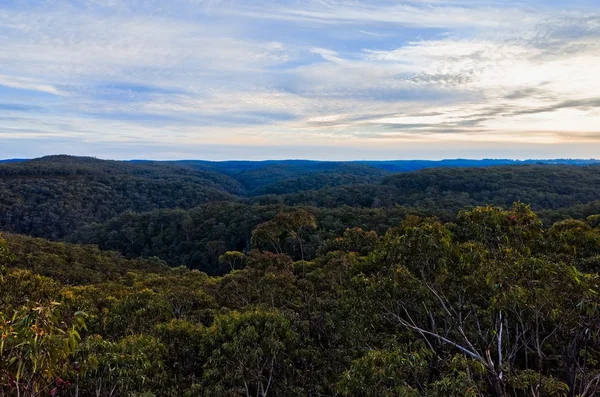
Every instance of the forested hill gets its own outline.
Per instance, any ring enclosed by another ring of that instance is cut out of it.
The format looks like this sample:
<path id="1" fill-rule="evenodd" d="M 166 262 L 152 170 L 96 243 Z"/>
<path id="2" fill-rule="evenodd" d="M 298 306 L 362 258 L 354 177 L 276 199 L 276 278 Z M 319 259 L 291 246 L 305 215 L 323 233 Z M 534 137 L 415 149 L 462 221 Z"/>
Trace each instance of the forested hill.
<path id="1" fill-rule="evenodd" d="M 0 397 L 145 396 L 378 397 L 382 396 L 473 397 L 590 397 L 600 395 L 600 164 L 517 164 L 480 167 L 443 167 L 416 170 L 398 169 L 390 164 L 294 162 L 243 163 L 161 162 L 122 162 L 62 156 L 0 164 Z"/>
<path id="2" fill-rule="evenodd" d="M 51 238 L 60 238 L 87 224 L 105 221 L 126 211 L 147 211 L 157 208 L 191 208 L 202 203 L 232 199 L 243 191 L 238 182 L 225 175 L 167 164 L 152 163 L 140 164 L 63 156 L 54 156 L 27 161 L 0 165 L 0 230 Z"/>
<path id="3" fill-rule="evenodd" d="M 434 162 L 323 162 L 301 161 L 245 162 L 125 162 L 66 156 L 52 156 L 23 162 L 13 162 L 0 165 L 0 230 L 46 238 L 97 244 L 104 249 L 115 249 L 130 257 L 158 256 L 175 266 L 184 265 L 214 273 L 220 269 L 216 259 L 227 250 L 242 250 L 248 247 L 252 228 L 284 207 L 305 206 L 319 219 L 332 224 L 323 230 L 339 233 L 347 227 L 378 227 L 367 219 L 376 219 L 384 225 L 391 226 L 390 219 L 400 219 L 409 212 L 449 219 L 462 209 L 480 205 L 494 204 L 506 207 L 517 201 L 528 202 L 546 218 L 555 221 L 569 215 L 576 216 L 590 214 L 591 209 L 584 206 L 600 199 L 600 165 L 588 165 L 586 160 L 573 165 L 522 165 L 474 167 L 445 167 L 391 174 L 389 168 L 427 166 Z M 467 159 L 442 162 L 446 165 L 470 164 Z M 476 164 L 488 165 L 505 160 L 488 160 Z M 323 236 L 315 236 L 315 247 Z M 343 206 L 355 207 L 352 212 Z M 375 216 L 371 209 L 379 209 Z"/>
<path id="4" fill-rule="evenodd" d="M 158 210 L 138 214 L 127 212 L 102 224 L 87 226 L 68 236 L 68 241 L 99 245 L 103 249 L 116 250 L 131 258 L 158 256 L 173 266 L 183 265 L 212 274 L 219 274 L 226 270 L 219 264 L 218 257 L 226 251 L 246 251 L 251 243 L 251 231 L 259 224 L 273 217 L 280 211 L 291 211 L 294 207 L 302 206 L 316 217 L 319 228 L 309 233 L 305 248 L 307 258 L 314 257 L 322 241 L 342 234 L 345 229 L 357 227 L 382 232 L 400 221 L 408 214 L 434 216 L 450 221 L 459 210 L 493 203 L 507 208 L 517 201 L 527 202 L 537 209 L 546 223 L 570 217 L 583 218 L 600 212 L 600 166 L 528 165 L 481 168 L 449 168 L 425 170 L 388 176 L 381 183 L 347 185 L 283 195 L 271 195 L 254 198 L 250 203 L 243 201 L 204 204 L 190 210 Z M 312 178 L 319 178 L 326 174 L 317 174 Z"/>
<path id="5" fill-rule="evenodd" d="M 253 170 L 275 167 L 284 167 L 293 173 L 318 172 L 332 170 L 349 165 L 365 165 L 395 173 L 413 171 L 430 168 L 465 167 L 483 167 L 507 165 L 549 164 L 560 165 L 587 165 L 600 163 L 598 159 L 537 159 L 523 160 L 501 159 L 484 159 L 480 160 L 466 159 L 448 159 L 444 160 L 365 160 L 343 161 L 292 160 L 241 161 L 216 161 L 194 160 L 176 160 L 169 163 L 184 165 L 199 169 L 211 170 L 229 175 L 234 175 Z M 133 160 L 133 162 L 146 162 L 149 160 Z"/>
<path id="6" fill-rule="evenodd" d="M 265 194 L 280 194 L 306 190 L 313 190 L 331 186 L 350 184 L 376 183 L 382 181 L 385 176 L 390 175 L 391 171 L 371 165 L 357 162 L 327 162 L 296 160 L 286 161 L 266 161 L 256 162 L 236 161 L 216 162 L 194 161 L 181 161 L 173 163 L 197 169 L 219 172 L 237 180 L 246 189 L 246 195 L 251 196 Z"/>
<path id="7" fill-rule="evenodd" d="M 318 242 L 316 254 L 309 259 L 307 249 L 315 231 L 357 217 L 350 207 L 328 215 L 329 222 L 318 221 L 302 208 L 280 208 L 251 230 L 252 242 L 247 251 L 222 253 L 220 261 L 231 272 L 221 277 L 210 277 L 199 271 L 182 268 L 167 269 L 157 258 L 131 260 L 87 246 L 65 244 L 12 235 L 0 239 L 0 397 L 149 396 L 376 397 L 385 396 L 444 397 L 592 397 L 600 394 L 600 276 L 600 215 L 564 221 L 546 227 L 526 205 L 518 203 L 506 210 L 489 206 L 465 210 L 446 223 L 431 218 L 380 216 L 395 225 L 381 231 L 353 228 Z"/>
<path id="8" fill-rule="evenodd" d="M 72 285 L 81 285 L 114 281 L 119 281 L 130 272 L 154 273 L 159 274 L 168 273 L 171 269 L 162 261 L 157 258 L 145 259 L 138 258 L 129 260 L 114 251 L 103 251 L 94 246 L 68 244 L 57 242 L 51 242 L 43 239 L 4 233 L 1 237 L 12 254 L 21 260 L 13 263 L 15 268 L 31 271 L 38 274 L 52 278 L 62 283 Z"/>
<path id="9" fill-rule="evenodd" d="M 52 177 L 71 176 L 99 177 L 114 176 L 132 176 L 151 179 L 181 179 L 186 178 L 200 180 L 210 187 L 236 194 L 242 193 L 242 188 L 235 180 L 220 173 L 198 170 L 164 162 L 147 162 L 139 163 L 122 161 L 102 160 L 90 157 L 79 157 L 63 155 L 55 155 L 24 161 L 11 161 L 2 165 L 0 169 L 0 176 L 5 177 L 27 176 L 31 177 L 46 176 Z"/>
<path id="10" fill-rule="evenodd" d="M 544 164 L 581 165 L 598 164 L 599 160 L 580 160 L 566 159 L 544 160 L 526 160 L 522 161 L 505 159 L 487 159 L 481 160 L 456 159 L 439 161 L 417 160 L 330 162 L 318 161 L 294 160 L 246 161 L 225 161 L 221 162 L 199 161 L 178 161 L 173 163 L 198 169 L 218 172 L 226 174 L 239 181 L 246 189 L 248 195 L 276 194 L 290 193 L 297 191 L 314 190 L 327 187 L 351 184 L 380 182 L 385 175 L 403 172 L 408 172 L 433 168 L 451 168 L 464 167 L 469 168 L 511 165 Z"/>
<path id="11" fill-rule="evenodd" d="M 304 205 L 335 208 L 341 205 L 368 207 L 388 207 L 400 205 L 427 209 L 451 216 L 460 209 L 472 206 L 491 204 L 506 206 L 516 201 L 529 202 L 535 209 L 542 210 L 563 208 L 582 203 L 587 203 L 600 199 L 600 165 L 575 166 L 571 165 L 517 165 L 480 168 L 446 168 L 428 169 L 407 173 L 395 174 L 387 177 L 379 184 L 330 187 L 316 191 L 307 191 L 277 196 L 270 195 L 254 198 L 255 202 L 264 204 L 279 202 L 289 205 Z"/>
<path id="12" fill-rule="evenodd" d="M 91 158 L 61 155 L 29 160 L 13 159 L 0 161 L 0 172 L 4 174 L 36 175 L 75 174 L 81 175 L 106 174 L 124 174 L 155 178 L 191 176 L 205 179 L 234 194 L 248 196 L 271 194 L 284 194 L 352 184 L 380 183 L 386 176 L 425 169 L 456 168 L 476 168 L 513 165 L 543 164 L 552 165 L 582 165 L 599 164 L 598 160 L 557 159 L 553 160 L 525 160 L 493 159 L 475 160 L 461 159 L 436 161 L 418 160 L 374 161 L 352 161 L 346 162 L 294 160 L 248 161 L 227 161 L 217 162 L 193 160 L 173 161 L 149 161 L 145 160 L 123 161 L 110 161 Z"/>

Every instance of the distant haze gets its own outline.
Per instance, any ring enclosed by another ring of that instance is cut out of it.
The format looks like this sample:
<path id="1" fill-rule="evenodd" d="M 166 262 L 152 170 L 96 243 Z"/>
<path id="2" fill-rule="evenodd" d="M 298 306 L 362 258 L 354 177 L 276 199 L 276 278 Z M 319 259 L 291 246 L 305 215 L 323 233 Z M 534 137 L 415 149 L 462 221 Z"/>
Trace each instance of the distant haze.
<path id="1" fill-rule="evenodd" d="M 596 0 L 518 0 L 509 2 L 493 0 L 357 0 L 256 0 L 141 0 L 37 1 L 5 0 L 0 3 L 0 158 L 30 158 L 59 153 L 118 159 L 290 159 L 347 160 L 481 158 L 592 158 L 600 154 L 600 3 Z"/>

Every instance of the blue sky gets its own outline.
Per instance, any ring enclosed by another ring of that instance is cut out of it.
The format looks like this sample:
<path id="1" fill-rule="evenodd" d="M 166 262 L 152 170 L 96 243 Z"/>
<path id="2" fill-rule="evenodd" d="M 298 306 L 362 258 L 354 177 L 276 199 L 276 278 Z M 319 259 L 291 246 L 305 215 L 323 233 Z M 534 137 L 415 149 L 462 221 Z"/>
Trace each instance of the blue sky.
<path id="1" fill-rule="evenodd" d="M 182 158 L 229 159 L 306 158 L 315 159 L 504 158 L 600 157 L 600 3 L 596 0 L 495 1 L 479 0 L 337 0 L 77 0 L 3 0 L 0 4 L 0 158 L 31 157 L 59 153 L 115 158 L 177 159 Z"/>

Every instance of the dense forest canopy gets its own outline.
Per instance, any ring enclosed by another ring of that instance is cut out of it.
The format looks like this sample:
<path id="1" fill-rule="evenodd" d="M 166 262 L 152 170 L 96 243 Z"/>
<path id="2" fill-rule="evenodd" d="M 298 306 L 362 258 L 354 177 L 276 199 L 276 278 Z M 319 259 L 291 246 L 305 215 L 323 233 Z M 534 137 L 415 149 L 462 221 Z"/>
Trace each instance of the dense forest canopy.
<path id="1" fill-rule="evenodd" d="M 128 210 L 147 211 L 157 208 L 191 208 L 201 203 L 233 199 L 234 195 L 242 192 L 241 186 L 234 180 L 224 175 L 163 164 L 137 164 L 64 156 L 53 156 L 20 163 L 3 164 L 0 168 L 0 229 L 54 239 L 63 237 L 79 227 L 95 222 L 106 221 Z"/>
<path id="2" fill-rule="evenodd" d="M 149 162 L 145 161 L 123 162 L 64 156 L 51 156 L 29 161 L 0 165 L 0 230 L 75 243 L 94 244 L 109 250 L 116 250 L 130 258 L 157 256 L 173 266 L 182 265 L 219 275 L 223 270 L 217 258 L 228 250 L 248 250 L 252 229 L 279 211 L 301 206 L 314 215 L 321 227 L 312 231 L 308 249 L 309 258 L 314 256 L 321 241 L 341 233 L 347 228 L 359 227 L 381 232 L 408 214 L 434 216 L 450 221 L 459 210 L 489 204 L 508 206 L 517 201 L 529 203 L 547 221 L 555 221 L 569 217 L 581 218 L 593 214 L 600 195 L 600 165 L 590 165 L 590 161 L 552 161 L 567 164 L 495 165 L 506 160 L 481 160 L 476 168 L 450 167 L 470 164 L 469 159 L 441 162 L 445 167 L 393 174 L 388 171 L 394 167 L 408 169 L 431 166 L 437 162 L 320 162 L 304 161 L 238 162 Z"/>
<path id="3" fill-rule="evenodd" d="M 444 396 L 542 396 L 594 396 L 600 389 L 599 313 L 600 215 L 583 221 L 569 220 L 546 227 L 526 205 L 518 204 L 508 210 L 485 206 L 461 213 L 450 223 L 410 215 L 383 233 L 356 228 L 348 229 L 340 236 L 323 241 L 312 261 L 295 260 L 290 256 L 317 224 L 307 211 L 281 212 L 254 228 L 251 250 L 220 255 L 231 273 L 221 277 L 210 277 L 200 271 L 166 267 L 160 260 L 127 260 L 112 252 L 103 253 L 95 248 L 10 235 L 1 243 L 0 333 L 4 341 L 0 356 L 0 383 L 3 395 L 79 395 L 231 396 L 237 395 Z"/>
<path id="4" fill-rule="evenodd" d="M 435 396 L 540 396 L 591 397 L 600 393 L 600 166 L 591 164 L 521 164 L 466 167 L 460 160 L 441 167 L 414 171 L 410 167 L 428 168 L 426 162 L 337 163 L 305 162 L 121 162 L 61 156 L 0 164 L 0 357 L 0 397 L 61 396 Z"/>

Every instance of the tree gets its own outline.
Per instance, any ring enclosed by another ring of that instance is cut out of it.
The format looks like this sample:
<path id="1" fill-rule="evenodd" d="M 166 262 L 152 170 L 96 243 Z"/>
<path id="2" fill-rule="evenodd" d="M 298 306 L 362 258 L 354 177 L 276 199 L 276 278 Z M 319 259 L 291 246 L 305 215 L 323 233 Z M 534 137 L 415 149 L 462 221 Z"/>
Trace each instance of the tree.
<path id="1" fill-rule="evenodd" d="M 567 391 L 581 389 L 573 377 L 566 382 L 557 380 L 558 372 L 551 370 L 551 357 L 562 354 L 552 346 L 565 345 L 565 335 L 592 329 L 585 308 L 592 304 L 597 286 L 597 277 L 582 274 L 572 267 L 545 257 L 532 256 L 532 245 L 538 250 L 540 243 L 532 237 L 539 234 L 537 223 L 526 210 L 522 214 L 526 220 L 488 208 L 466 213 L 469 242 L 454 242 L 449 232 L 433 233 L 431 222 L 404 228 L 397 237 L 387 238 L 375 259 L 391 266 L 385 277 L 373 276 L 370 291 L 386 317 L 423 340 L 431 350 L 444 357 L 454 350 L 483 366 L 491 394 L 500 397 L 524 387 L 536 396 L 549 395 L 566 395 Z M 578 367 L 581 360 L 574 354 L 563 352 L 563 359 L 571 359 L 571 367 Z M 578 352 L 578 345 L 569 349 Z M 533 371 L 537 377 L 527 376 Z"/>
<path id="2" fill-rule="evenodd" d="M 137 393 L 151 392 L 160 388 L 165 381 L 164 365 L 163 358 L 166 352 L 165 348 L 157 339 L 143 335 L 130 335 L 116 342 L 107 341 L 97 335 L 88 338 L 82 345 L 77 357 L 80 364 L 80 378 L 78 384 L 83 396 L 109 397 L 133 395 Z"/>
<path id="3" fill-rule="evenodd" d="M 227 265 L 230 271 L 233 271 L 242 267 L 244 263 L 245 259 L 245 255 L 243 253 L 236 251 L 228 251 L 219 257 L 219 263 Z"/>
<path id="4" fill-rule="evenodd" d="M 7 265 L 14 260 L 14 256 L 9 250 L 4 239 L 3 239 L 1 233 L 0 235 L 0 269 L 2 268 L 1 267 Z"/>
<path id="5" fill-rule="evenodd" d="M 340 251 L 355 252 L 365 256 L 373 251 L 378 241 L 378 236 L 376 232 L 372 231 L 365 231 L 358 227 L 356 228 L 349 228 L 345 230 L 342 237 L 338 237 L 332 240 L 325 242 L 319 250 L 321 254 L 331 251 L 342 250 Z"/>
<path id="6" fill-rule="evenodd" d="M 123 215 L 110 223 L 118 244 L 121 231 L 130 228 L 139 236 L 134 241 L 142 255 L 167 255 L 173 263 L 198 263 L 218 274 L 230 267 L 231 273 L 216 277 L 183 266 L 168 269 L 160 259 L 130 259 L 93 247 L 51 242 L 10 234 L 0 246 L 0 378 L 0 396 L 15 397 L 34 397 L 28 383 L 37 385 L 37 396 L 59 397 L 244 396 L 408 396 L 591 397 L 600 394 L 600 242 L 596 217 L 581 220 L 599 211 L 600 205 L 573 208 L 579 218 L 544 225 L 528 206 L 518 203 L 509 209 L 487 206 L 463 211 L 451 221 L 427 216 L 440 210 L 414 212 L 406 208 L 366 208 L 309 209 L 241 203 L 223 203 L 182 210 Z M 431 184 L 422 177 L 400 179 L 424 206 L 464 200 L 444 191 L 445 179 Z M 74 355 L 68 335 L 77 324 L 77 311 L 84 311 L 86 328 Z M 491 189 L 494 182 L 459 180 L 449 181 L 451 191 L 472 190 L 481 183 Z M 272 237 L 252 241 L 262 251 L 249 249 L 249 232 L 262 222 Z M 336 194 L 362 191 L 351 188 L 325 194 L 320 200 L 336 202 Z M 388 197 L 378 196 L 382 205 L 397 199 L 392 188 Z M 488 192 L 471 193 L 466 200 L 484 200 Z M 40 373 L 34 363 L 47 363 L 51 372 Z M 364 197 L 348 199 L 368 202 L 373 193 L 367 189 Z M 313 232 L 312 214 L 318 217 L 319 229 Z M 306 192 L 305 200 L 317 199 L 313 192 Z M 54 319 L 43 310 L 55 311 Z"/>
<path id="7" fill-rule="evenodd" d="M 52 301 L 60 299 L 60 284 L 50 278 L 41 276 L 25 270 L 12 269 L 0 274 L 0 308 L 6 313 L 26 307 L 30 307 L 34 305 L 48 306 Z"/>
<path id="8" fill-rule="evenodd" d="M 561 255 L 564 260 L 577 262 L 579 259 L 593 256 L 600 253 L 600 229 L 594 229 L 588 224 L 582 221 L 574 220 L 566 220 L 553 224 L 548 231 L 548 241 L 552 250 Z"/>
<path id="9" fill-rule="evenodd" d="M 215 282 L 204 273 L 194 270 L 191 271 L 185 268 L 176 268 L 171 270 L 170 274 L 159 275 L 153 274 L 136 274 L 132 275 L 136 287 L 150 289 L 155 293 L 157 298 L 166 300 L 170 307 L 171 313 L 174 318 L 197 322 L 210 323 L 212 320 L 212 310 L 217 309 L 215 299 L 207 292 L 214 287 Z"/>
<path id="10" fill-rule="evenodd" d="M 155 328 L 154 333 L 165 347 L 168 354 L 164 355 L 165 370 L 167 371 L 166 383 L 163 387 L 163 391 L 165 395 L 183 396 L 195 385 L 199 385 L 202 379 L 203 369 L 206 353 L 203 349 L 203 342 L 206 332 L 206 328 L 202 325 L 195 324 L 182 320 L 173 320 L 172 322 L 160 324 Z"/>
<path id="11" fill-rule="evenodd" d="M 289 308 L 294 307 L 299 303 L 295 283 L 292 260 L 287 255 L 280 255 L 267 252 L 252 251 L 248 254 L 245 268 L 227 275 L 220 279 L 216 293 L 217 302 L 221 305 L 233 309 L 241 309 L 251 306 L 260 305 L 278 308 Z"/>
<path id="12" fill-rule="evenodd" d="M 274 219 L 258 225 L 254 230 L 252 234 L 252 240 L 255 246 L 260 247 L 268 246 L 279 254 L 283 253 L 283 241 L 287 238 L 291 238 L 294 244 L 298 243 L 300 250 L 300 259 L 304 260 L 304 253 L 303 236 L 305 231 L 316 228 L 316 221 L 314 216 L 306 210 L 300 209 L 292 212 L 280 212 Z"/>
<path id="13" fill-rule="evenodd" d="M 209 354 L 204 369 L 203 383 L 206 395 L 215 396 L 229 396 L 233 393 L 248 396 L 257 396 L 266 397 L 270 395 L 294 395 L 296 391 L 293 382 L 294 372 L 292 358 L 298 337 L 292 329 L 289 321 L 278 311 L 257 309 L 244 312 L 235 312 L 218 316 L 213 325 L 207 331 L 204 343 Z"/>
<path id="14" fill-rule="evenodd" d="M 287 213 L 279 213 L 275 220 L 280 226 L 284 232 L 289 234 L 292 239 L 299 244 L 301 256 L 301 260 L 305 259 L 304 255 L 303 236 L 305 230 L 314 229 L 317 227 L 315 217 L 307 211 L 303 209 L 301 209 Z"/>
<path id="15" fill-rule="evenodd" d="M 338 390 L 342 395 L 355 397 L 402 396 L 430 396 L 435 397 L 458 396 L 478 397 L 483 395 L 478 383 L 485 370 L 478 362 L 460 355 L 449 357 L 446 362 L 439 362 L 434 352 L 418 344 L 410 345 L 399 347 L 395 350 L 378 350 L 370 351 L 364 356 L 352 362 L 350 369 L 346 371 L 338 385 Z M 438 366 L 437 370 L 445 374 L 439 379 L 430 376 L 431 367 L 434 363 Z"/>
<path id="16" fill-rule="evenodd" d="M 599 228 L 600 226 L 600 214 L 594 214 L 596 215 L 591 215 L 586 218 L 586 222 L 593 228 Z"/>
<path id="17" fill-rule="evenodd" d="M 85 328 L 84 313 L 77 313 L 72 317 L 66 316 L 57 302 L 52 302 L 47 305 L 36 305 L 30 308 L 19 309 L 13 313 L 0 312 L 0 389 L 2 395 L 30 397 L 54 394 L 56 390 L 52 391 L 53 387 L 62 382 L 62 377 L 68 376 L 71 370 L 72 359 L 80 343 L 80 336 L 79 331 Z"/>
<path id="18" fill-rule="evenodd" d="M 338 391 L 345 396 L 365 397 L 394 396 L 418 397 L 426 389 L 421 385 L 427 378 L 427 372 L 428 362 L 432 354 L 426 351 L 407 352 L 397 351 L 370 351 L 365 356 L 352 362 L 350 369 L 345 372 L 338 386 Z"/>
<path id="19" fill-rule="evenodd" d="M 278 254 L 282 254 L 281 239 L 282 235 L 284 234 L 284 230 L 282 229 L 280 224 L 275 221 L 268 221 L 258 225 L 252 232 L 252 241 L 255 246 L 260 248 L 261 247 L 267 246 L 271 248 Z"/>
<path id="20" fill-rule="evenodd" d="M 168 321 L 173 318 L 171 308 L 167 300 L 163 296 L 159 295 L 148 289 L 135 292 L 116 302 L 114 306 L 110 309 L 108 317 L 108 331 L 111 338 L 118 338 L 124 336 L 148 332 L 153 329 L 156 324 Z"/>

